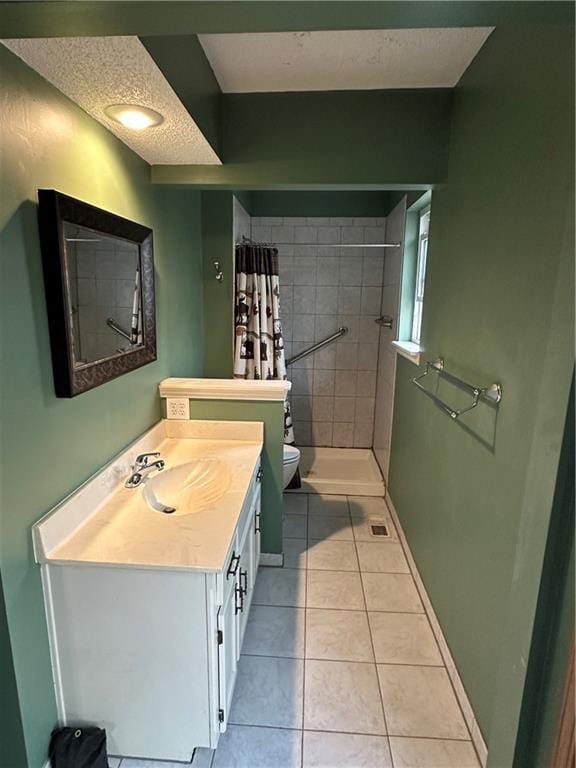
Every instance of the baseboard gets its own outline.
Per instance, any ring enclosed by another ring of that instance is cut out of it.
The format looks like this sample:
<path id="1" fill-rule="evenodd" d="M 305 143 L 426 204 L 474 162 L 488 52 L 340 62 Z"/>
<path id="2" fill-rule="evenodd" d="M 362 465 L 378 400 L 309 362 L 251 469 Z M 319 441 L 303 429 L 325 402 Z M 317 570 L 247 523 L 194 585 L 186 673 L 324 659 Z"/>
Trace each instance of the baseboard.
<path id="1" fill-rule="evenodd" d="M 278 554 L 274 553 L 260 553 L 260 566 L 277 567 L 283 567 L 284 563 L 284 557 L 283 553 Z"/>
<path id="2" fill-rule="evenodd" d="M 487 761 L 488 751 L 472 708 L 441 627 L 411 552 L 397 513 L 391 498 L 387 494 L 386 502 L 398 531 L 407 559 L 419 593 L 427 613 L 437 642 L 461 709 L 473 743 L 482 766 L 485 768 Z"/>

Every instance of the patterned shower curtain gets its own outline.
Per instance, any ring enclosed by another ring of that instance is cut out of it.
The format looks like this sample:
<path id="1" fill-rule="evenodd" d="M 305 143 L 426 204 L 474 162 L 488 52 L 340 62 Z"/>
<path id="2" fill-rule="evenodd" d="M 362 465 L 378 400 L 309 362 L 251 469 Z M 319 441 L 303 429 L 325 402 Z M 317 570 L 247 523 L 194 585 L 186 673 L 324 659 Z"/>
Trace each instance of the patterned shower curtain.
<path id="1" fill-rule="evenodd" d="M 245 379 L 286 379 L 287 375 L 283 337 L 279 309 L 278 252 L 276 248 L 243 244 L 236 246 L 235 346 L 234 377 Z M 295 442 L 289 403 L 285 401 L 284 442 L 291 444 Z"/>

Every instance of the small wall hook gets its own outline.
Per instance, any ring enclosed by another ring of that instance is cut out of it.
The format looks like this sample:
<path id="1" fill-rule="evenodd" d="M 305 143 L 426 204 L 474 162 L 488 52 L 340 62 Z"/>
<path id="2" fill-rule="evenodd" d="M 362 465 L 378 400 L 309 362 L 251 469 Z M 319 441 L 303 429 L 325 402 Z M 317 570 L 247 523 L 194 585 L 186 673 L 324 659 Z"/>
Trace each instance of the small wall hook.
<path id="1" fill-rule="evenodd" d="M 216 274 L 215 277 L 218 282 L 222 282 L 223 280 L 223 273 L 220 267 L 220 262 L 216 260 L 213 263 L 215 270 Z"/>

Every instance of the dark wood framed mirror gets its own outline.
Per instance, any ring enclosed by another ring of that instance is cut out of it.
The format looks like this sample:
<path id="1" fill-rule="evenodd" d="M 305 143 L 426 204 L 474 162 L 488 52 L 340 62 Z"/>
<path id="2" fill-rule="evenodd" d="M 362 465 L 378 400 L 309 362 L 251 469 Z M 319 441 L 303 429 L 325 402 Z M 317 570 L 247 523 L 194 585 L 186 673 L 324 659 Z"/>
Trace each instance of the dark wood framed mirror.
<path id="1" fill-rule="evenodd" d="M 53 190 L 39 190 L 39 226 L 55 388 L 57 397 L 73 397 L 155 360 L 156 354 L 153 236 L 151 229 Z"/>

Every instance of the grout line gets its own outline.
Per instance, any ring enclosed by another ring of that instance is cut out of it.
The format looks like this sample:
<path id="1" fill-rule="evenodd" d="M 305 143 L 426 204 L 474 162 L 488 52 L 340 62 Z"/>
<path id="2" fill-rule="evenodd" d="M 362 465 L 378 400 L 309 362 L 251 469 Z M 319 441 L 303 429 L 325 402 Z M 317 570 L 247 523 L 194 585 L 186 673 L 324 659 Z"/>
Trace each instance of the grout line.
<path id="1" fill-rule="evenodd" d="M 286 726 L 273 725 L 266 725 L 254 723 L 236 723 L 229 721 L 229 724 L 237 727 L 258 728 L 264 728 L 273 730 L 292 731 L 300 732 L 304 729 L 300 728 L 294 728 Z"/>
<path id="2" fill-rule="evenodd" d="M 308 551 L 306 548 L 305 560 L 304 583 L 304 621 L 303 652 L 304 656 L 303 667 L 302 690 L 302 725 L 301 744 L 300 767 L 303 768 L 304 762 L 304 733 L 306 696 L 305 692 L 306 678 L 306 661 L 307 655 L 306 651 L 307 629 L 307 577 Z M 309 515 L 309 496 L 307 493 L 306 498 L 306 534 L 308 537 Z"/>
<path id="3" fill-rule="evenodd" d="M 370 613 L 398 614 L 405 615 L 414 616 L 421 615 L 419 616 L 425 615 L 425 611 L 403 611 L 381 610 L 367 609 L 369 614 Z M 307 606 L 308 609 L 313 610 L 339 611 L 362 612 L 366 610 L 366 609 L 356 608 L 337 608 L 321 606 Z"/>
<path id="4" fill-rule="evenodd" d="M 346 735 L 387 738 L 389 735 L 395 738 L 418 739 L 429 741 L 448 741 L 458 743 L 471 743 L 471 739 L 460 739 L 439 737 L 435 737 L 400 734 L 393 734 L 371 733 L 339 730 L 338 731 L 323 729 L 293 728 L 285 726 L 238 723 L 234 723 L 230 722 L 230 725 L 242 728 L 260 728 L 272 730 L 291 731 L 298 732 L 339 734 Z"/>
<path id="5" fill-rule="evenodd" d="M 345 570 L 336 568 L 332 569 L 324 568 L 325 569 L 307 567 L 306 570 L 318 571 L 332 573 L 367 573 L 389 575 L 403 575 L 408 576 L 412 575 L 411 572 L 401 571 L 381 571 L 359 570 Z M 265 568 L 271 570 L 281 571 L 294 570 L 304 570 L 301 568 L 297 568 L 286 566 L 284 566 L 280 569 L 274 566 L 260 566 L 260 568 Z M 339 543 L 356 543 L 354 542 L 336 542 Z M 392 543 L 396 543 L 400 544 L 400 542 L 389 542 Z M 366 542 L 358 542 L 361 543 L 368 543 Z"/>
<path id="6" fill-rule="evenodd" d="M 366 597 L 363 580 L 360 576 L 361 587 L 364 601 L 366 620 L 368 624 L 368 627 L 372 652 L 374 660 L 374 667 L 378 689 L 384 725 L 390 758 L 393 767 L 392 752 L 388 736 L 389 732 L 385 709 L 384 702 L 376 660 L 376 656 L 371 624 L 370 623 Z M 354 544 L 359 565 L 360 565 L 360 562 L 356 540 Z M 347 501 L 350 514 L 350 501 L 348 496 Z"/>
<path id="7" fill-rule="evenodd" d="M 257 653 L 247 653 L 243 652 L 241 656 L 256 658 L 266 658 L 280 660 L 304 661 L 309 660 L 334 663 L 342 663 L 365 664 L 375 666 L 416 667 L 432 668 L 434 669 L 443 668 L 443 664 L 422 664 L 403 662 L 386 662 L 368 661 L 357 659 L 351 659 L 333 658 L 313 656 L 281 656 L 273 654 Z M 372 645 L 373 653 L 374 653 L 373 643 Z"/>
<path id="8" fill-rule="evenodd" d="M 428 736 L 413 735 L 413 734 L 408 735 L 404 733 L 390 733 L 389 736 L 393 738 L 412 739 L 418 739 L 428 741 L 442 741 L 440 742 L 448 741 L 457 743 L 464 744 L 472 743 L 471 739 L 457 739 L 452 737 Z"/>
<path id="9" fill-rule="evenodd" d="M 443 660 L 443 665 L 465 726 L 477 758 L 481 766 L 485 765 L 473 738 L 472 731 L 468 724 L 462 705 L 451 676 L 448 670 L 444 656 L 433 627 L 427 607 L 427 601 L 434 610 L 432 604 L 427 594 L 422 595 L 419 586 L 420 582 L 425 591 L 425 585 L 420 575 L 418 580 L 416 579 L 413 572 L 417 567 L 395 509 L 394 508 L 395 515 L 388 506 L 391 515 L 393 518 L 401 539 L 400 543 L 406 559 L 410 573 L 414 581 L 422 603 L 424 607 L 426 617 L 441 656 Z M 468 701 L 472 714 L 474 723 L 476 723 L 476 716 L 468 699 Z M 445 644 L 448 649 L 452 662 L 453 660 L 447 642 L 444 637 Z M 454 663 L 455 670 L 459 677 L 459 673 Z M 412 562 L 415 564 L 413 569 Z M 436 619 L 439 626 L 440 622 Z M 440 626 L 440 631 L 443 632 Z"/>
<path id="10" fill-rule="evenodd" d="M 285 726 L 275 726 L 255 724 L 239 723 L 230 723 L 230 725 L 241 728 L 261 728 L 261 729 L 315 733 L 322 733 L 337 734 L 359 736 L 386 738 L 390 736 L 394 738 L 413 739 L 417 739 L 427 741 L 446 741 L 464 744 L 472 743 L 470 739 L 457 739 L 450 737 L 435 737 L 415 735 L 399 734 L 390 734 L 384 735 L 380 733 L 365 733 L 350 731 L 333 731 L 325 729 L 292 728 Z"/>
<path id="11" fill-rule="evenodd" d="M 304 609 L 304 657 L 268 656 L 264 654 L 243 654 L 243 655 L 267 658 L 290 659 L 303 662 L 302 723 L 301 728 L 291 728 L 250 724 L 233 724 L 242 727 L 261 727 L 274 729 L 300 731 L 302 735 L 300 768 L 304 759 L 304 733 L 308 731 L 314 733 L 323 732 L 318 729 L 308 729 L 304 727 L 306 665 L 308 660 L 322 661 L 345 664 L 356 663 L 369 664 L 375 669 L 384 721 L 390 758 L 394 767 L 394 759 L 389 737 L 470 743 L 476 752 L 476 747 L 461 706 L 433 627 L 416 578 L 407 551 L 407 547 L 394 516 L 389 510 L 391 522 L 398 531 L 398 540 L 374 542 L 359 540 L 355 537 L 351 540 L 333 540 L 340 542 L 353 543 L 358 563 L 358 570 L 320 569 L 308 568 L 308 550 L 304 551 L 305 565 L 300 568 L 290 568 L 285 566 L 285 570 L 302 571 L 305 579 L 303 605 L 292 606 L 269 604 L 265 607 Z M 400 666 L 445 669 L 465 724 L 468 737 L 461 739 L 389 733 L 383 696 L 378 671 L 378 666 Z M 349 610 L 365 613 L 368 624 L 374 662 L 358 661 L 351 659 L 333 659 L 308 657 L 306 645 L 308 610 Z M 440 665 L 399 663 L 393 662 L 377 662 L 369 613 L 395 613 L 405 615 L 425 615 L 442 660 Z M 400 575 L 410 576 L 422 601 L 422 611 L 369 611 L 362 575 L 366 573 Z M 364 604 L 364 609 L 352 609 L 313 607 L 308 605 L 307 583 L 308 579 L 308 570 L 327 574 L 336 573 L 359 574 Z M 386 544 L 391 543 L 399 544 L 408 564 L 408 572 L 384 571 L 361 571 L 358 553 L 358 543 Z M 310 507 L 310 494 L 306 494 L 306 543 L 313 541 L 331 541 L 328 539 L 309 539 Z M 345 515 L 313 515 L 312 519 L 338 519 L 346 516 Z M 348 509 L 348 518 L 353 528 L 355 522 L 350 509 L 350 498 L 345 496 Z M 383 734 L 357 734 L 353 732 L 323 730 L 328 733 L 346 733 L 363 736 L 375 735 L 382 738 Z M 302 541 L 302 537 L 292 538 Z"/>

